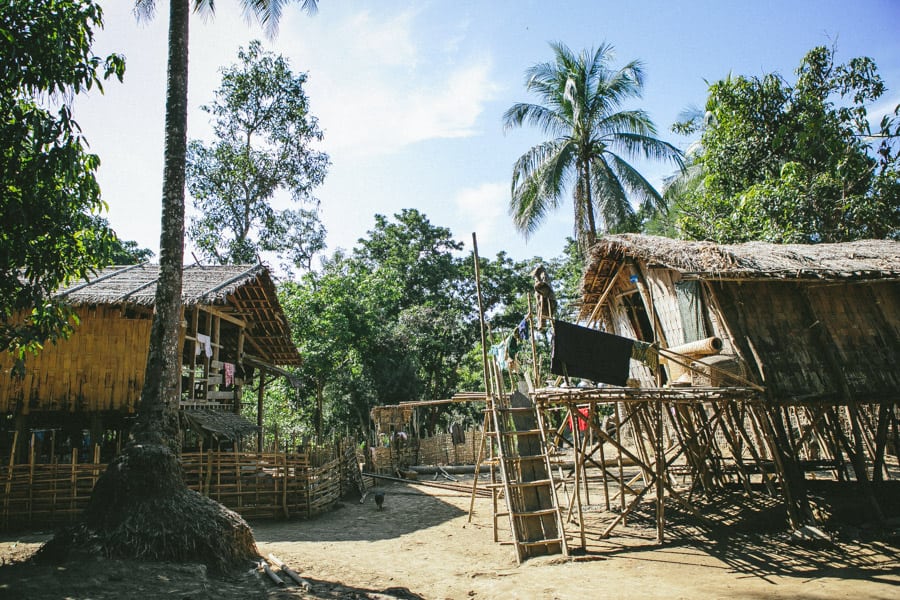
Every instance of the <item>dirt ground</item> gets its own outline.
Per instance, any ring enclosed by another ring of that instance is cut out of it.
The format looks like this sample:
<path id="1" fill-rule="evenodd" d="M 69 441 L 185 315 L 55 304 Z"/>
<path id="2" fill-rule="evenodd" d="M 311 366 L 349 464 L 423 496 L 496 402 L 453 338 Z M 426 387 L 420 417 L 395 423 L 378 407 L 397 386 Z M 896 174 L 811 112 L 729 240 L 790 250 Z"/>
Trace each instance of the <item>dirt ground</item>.
<path id="1" fill-rule="evenodd" d="M 726 527 L 697 527 L 674 507 L 666 510 L 671 523 L 663 546 L 655 545 L 652 506 L 648 505 L 610 539 L 601 541 L 598 534 L 609 515 L 600 507 L 588 507 L 585 550 L 576 527 L 571 557 L 538 557 L 517 566 L 513 546 L 493 542 L 490 498 L 476 498 L 473 521 L 468 520 L 469 496 L 463 493 L 405 483 L 380 482 L 386 496 L 383 511 L 376 510 L 371 493 L 363 504 L 351 497 L 330 512 L 310 520 L 252 522 L 260 553 L 276 555 L 311 584 L 308 592 L 296 585 L 277 587 L 252 570 L 235 579 L 223 580 L 208 575 L 202 566 L 116 561 L 85 557 L 59 565 L 38 566 L 21 561 L 31 555 L 49 534 L 0 535 L 0 599 L 110 600 L 123 598 L 196 600 L 315 599 L 511 599 L 664 598 L 668 600 L 714 598 L 851 598 L 894 599 L 900 597 L 900 536 L 896 530 L 873 530 L 854 525 L 832 530 L 831 541 L 797 542 L 783 532 L 783 510 L 778 506 L 746 507 L 712 498 L 708 507 Z"/>

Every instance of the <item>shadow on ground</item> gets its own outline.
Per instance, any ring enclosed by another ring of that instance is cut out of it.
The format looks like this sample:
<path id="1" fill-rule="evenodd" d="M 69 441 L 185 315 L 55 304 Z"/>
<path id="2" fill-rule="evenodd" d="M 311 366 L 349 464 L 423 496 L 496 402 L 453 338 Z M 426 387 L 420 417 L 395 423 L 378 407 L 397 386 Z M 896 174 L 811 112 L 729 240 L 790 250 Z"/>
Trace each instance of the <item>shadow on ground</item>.
<path id="1" fill-rule="evenodd" d="M 379 511 L 374 502 L 374 495 L 371 490 L 361 505 L 358 498 L 347 498 L 330 511 L 307 520 L 299 519 L 284 521 L 256 521 L 251 523 L 257 542 L 314 541 L 322 542 L 371 541 L 396 538 L 408 533 L 438 525 L 466 514 L 462 509 L 440 500 L 441 492 L 426 494 L 418 490 L 414 484 L 389 482 L 376 488 L 385 492 L 383 508 Z"/>
<path id="2" fill-rule="evenodd" d="M 769 581 L 772 577 L 829 578 L 856 579 L 893 584 L 900 573 L 900 482 L 892 482 L 879 486 L 875 493 L 887 519 L 888 526 L 878 525 L 866 520 L 872 516 L 859 511 L 859 492 L 852 486 L 839 486 L 824 482 L 810 482 L 810 495 L 814 511 L 821 517 L 824 539 L 804 539 L 788 531 L 785 508 L 778 500 L 760 492 L 749 495 L 726 491 L 694 499 L 694 507 L 709 520 L 703 522 L 679 504 L 666 500 L 666 539 L 655 558 L 636 558 L 642 560 L 679 561 L 679 553 L 695 555 L 699 552 L 717 559 L 734 573 Z M 618 541 L 631 537 L 631 543 L 617 544 L 615 540 L 598 540 L 603 524 L 599 518 L 586 533 L 594 541 L 579 560 L 634 554 L 647 550 L 655 538 L 655 504 L 647 502 L 629 516 L 628 530 L 616 533 Z"/>

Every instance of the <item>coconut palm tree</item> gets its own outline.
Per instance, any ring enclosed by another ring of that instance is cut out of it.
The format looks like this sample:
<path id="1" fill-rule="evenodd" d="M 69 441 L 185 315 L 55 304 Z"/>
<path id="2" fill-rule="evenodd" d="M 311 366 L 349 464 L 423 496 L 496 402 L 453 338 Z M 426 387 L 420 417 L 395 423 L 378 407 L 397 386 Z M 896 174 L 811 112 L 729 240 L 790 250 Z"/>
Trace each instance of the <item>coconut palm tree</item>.
<path id="1" fill-rule="evenodd" d="M 187 142 L 187 107 L 189 18 L 192 4 L 194 11 L 210 14 L 214 11 L 214 0 L 169 0 L 168 63 L 166 99 L 163 193 L 158 285 L 155 300 L 156 310 L 151 330 L 150 347 L 136 425 L 133 432 L 136 439 L 151 443 L 173 442 L 177 437 L 178 388 L 180 375 L 179 328 L 181 317 L 181 303 L 185 200 L 185 169 Z M 283 9 L 291 0 L 241 0 L 245 13 L 255 16 L 270 35 L 274 35 Z M 135 13 L 140 20 L 154 17 L 157 0 L 135 0 Z M 308 14 L 316 11 L 317 0 L 297 0 Z"/>
<path id="2" fill-rule="evenodd" d="M 516 103 L 504 113 L 503 120 L 505 131 L 529 123 L 553 138 L 532 148 L 516 161 L 512 176 L 510 211 L 517 229 L 527 236 L 534 232 L 548 213 L 561 205 L 567 190 L 572 189 L 575 219 L 575 236 L 583 252 L 596 241 L 599 220 L 601 230 L 608 231 L 624 224 L 634 213 L 630 195 L 645 204 L 663 207 L 663 199 L 650 183 L 626 160 L 638 156 L 672 161 L 681 166 L 681 152 L 672 145 L 656 138 L 656 128 L 646 112 L 638 109 L 624 110 L 620 107 L 626 100 L 640 96 L 644 80 L 643 65 L 635 59 L 618 69 L 612 69 L 613 47 L 607 44 L 576 55 L 563 43 L 551 43 L 555 61 L 536 64 L 526 71 L 526 90 L 536 95 L 540 103 Z"/>

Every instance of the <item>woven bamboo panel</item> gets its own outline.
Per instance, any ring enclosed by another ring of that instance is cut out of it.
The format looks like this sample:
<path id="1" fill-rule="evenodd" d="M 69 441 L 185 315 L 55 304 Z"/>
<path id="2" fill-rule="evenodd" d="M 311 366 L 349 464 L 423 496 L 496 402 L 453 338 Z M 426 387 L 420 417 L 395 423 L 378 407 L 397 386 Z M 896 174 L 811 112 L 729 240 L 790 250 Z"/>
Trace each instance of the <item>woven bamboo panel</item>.
<path id="1" fill-rule="evenodd" d="M 648 269 L 647 281 L 652 297 L 653 307 L 660 320 L 667 343 L 670 347 L 684 342 L 684 334 L 681 323 L 681 319 L 672 277 L 672 271 L 665 269 Z M 647 306 L 648 313 L 651 308 Z"/>
<path id="2" fill-rule="evenodd" d="M 465 431 L 465 444 L 453 444 L 450 434 L 442 433 L 431 437 L 418 439 L 418 444 L 411 443 L 398 451 L 392 447 L 377 447 L 371 449 L 372 461 L 378 473 L 391 473 L 397 466 L 422 465 L 470 465 L 476 462 L 482 438 L 482 431 Z"/>
<path id="3" fill-rule="evenodd" d="M 79 316 L 82 321 L 70 339 L 47 345 L 39 355 L 27 358 L 25 378 L 21 379 L 0 377 L 0 412 L 11 412 L 21 405 L 24 413 L 59 410 L 67 412 L 117 410 L 132 411 L 142 388 L 151 323 L 149 319 L 126 318 L 120 309 L 107 306 L 80 309 Z M 3 352 L 0 356 L 0 367 L 7 373 L 11 366 L 10 357 Z"/>
<path id="4" fill-rule="evenodd" d="M 808 295 L 815 316 L 825 329 L 825 339 L 834 343 L 837 359 L 841 362 L 843 374 L 854 396 L 863 397 L 867 394 L 896 394 L 900 384 L 900 374 L 896 368 L 900 358 L 897 354 L 894 329 L 899 326 L 886 318 L 887 313 L 896 312 L 897 306 L 890 307 L 890 299 L 882 304 L 881 300 L 886 294 L 876 294 L 872 285 L 858 285 L 845 284 L 822 288 L 809 288 Z"/>

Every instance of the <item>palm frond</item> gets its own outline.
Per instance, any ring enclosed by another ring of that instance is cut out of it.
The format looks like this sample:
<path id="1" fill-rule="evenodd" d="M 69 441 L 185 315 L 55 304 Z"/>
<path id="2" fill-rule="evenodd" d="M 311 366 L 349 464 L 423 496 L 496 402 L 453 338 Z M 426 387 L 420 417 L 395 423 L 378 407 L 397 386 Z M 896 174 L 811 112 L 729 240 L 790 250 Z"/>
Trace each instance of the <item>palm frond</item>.
<path id="1" fill-rule="evenodd" d="M 666 205 L 663 197 L 648 180 L 635 169 L 631 164 L 611 152 L 607 157 L 607 163 L 616 174 L 616 178 L 627 191 L 638 198 L 641 204 L 647 205 L 659 210 L 665 210 Z"/>
<path id="2" fill-rule="evenodd" d="M 594 205 L 603 223 L 602 230 L 608 231 L 616 226 L 625 222 L 634 211 L 628 199 L 623 183 L 617 174 L 610 166 L 604 158 L 599 158 L 591 162 L 592 171 L 591 186 Z"/>
<path id="3" fill-rule="evenodd" d="M 139 22 L 148 22 L 155 18 L 157 6 L 156 0 L 135 0 L 133 9 L 133 13 Z"/>
<path id="4" fill-rule="evenodd" d="M 502 116 L 504 133 L 525 123 L 538 127 L 544 133 L 557 137 L 565 134 L 571 127 L 570 123 L 561 118 L 559 113 L 541 105 L 525 103 L 517 103 L 508 109 Z"/>
<path id="5" fill-rule="evenodd" d="M 516 228 L 527 237 L 536 230 L 548 212 L 557 208 L 562 200 L 567 176 L 567 162 L 571 151 L 568 144 L 555 140 L 536 145 L 517 160 L 513 169 L 509 210 Z"/>
<path id="6" fill-rule="evenodd" d="M 605 138 L 607 148 L 613 151 L 622 151 L 630 157 L 642 156 L 647 159 L 669 161 L 673 162 L 681 169 L 684 164 L 682 151 L 673 145 L 652 136 L 632 133 L 618 132 Z"/>
<path id="7" fill-rule="evenodd" d="M 270 38 L 275 36 L 278 31 L 278 25 L 283 13 L 283 8 L 292 0 L 243 0 L 242 5 L 245 18 L 249 19 L 255 17 L 266 33 Z M 318 0 L 303 0 L 300 2 L 302 10 L 311 15 L 317 12 Z"/>

